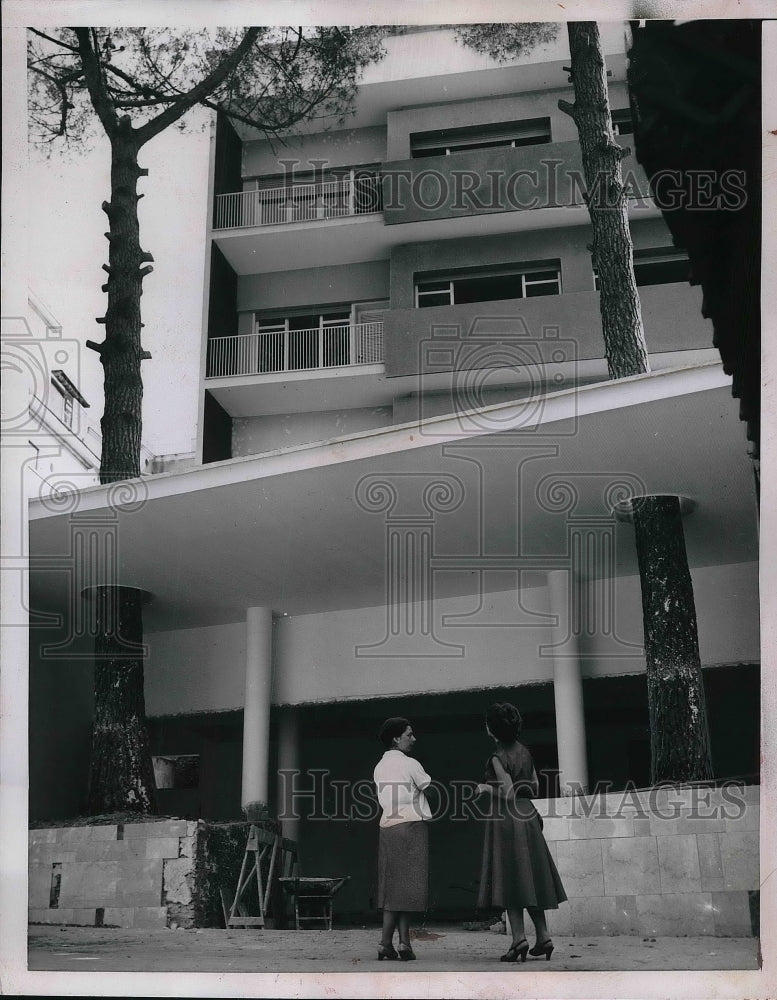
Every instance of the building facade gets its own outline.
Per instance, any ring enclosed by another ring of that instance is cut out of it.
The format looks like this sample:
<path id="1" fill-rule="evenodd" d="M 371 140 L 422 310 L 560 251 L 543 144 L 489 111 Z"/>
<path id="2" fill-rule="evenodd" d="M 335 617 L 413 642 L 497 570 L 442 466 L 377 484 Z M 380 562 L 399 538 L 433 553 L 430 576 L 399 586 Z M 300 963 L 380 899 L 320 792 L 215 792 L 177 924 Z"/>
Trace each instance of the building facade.
<path id="1" fill-rule="evenodd" d="M 85 491 L 68 517 L 32 504 L 32 544 L 39 554 L 74 552 L 85 523 L 97 539 L 117 539 L 116 571 L 124 584 L 148 590 L 146 698 L 153 752 L 161 761 L 160 809 L 168 815 L 238 820 L 246 803 L 265 801 L 300 845 L 303 872 L 353 876 L 341 895 L 343 911 L 361 915 L 373 910 L 375 826 L 354 808 L 381 750 L 374 736 L 383 717 L 408 716 L 419 738 L 417 752 L 444 797 L 465 780 L 480 780 L 489 750 L 483 718 L 490 701 L 508 699 L 519 705 L 546 799 L 572 791 L 649 785 L 649 741 L 639 577 L 632 526 L 620 515 L 629 497 L 661 493 L 684 497 L 686 543 L 693 582 L 716 778 L 757 782 L 759 662 L 757 510 L 746 444 L 685 254 L 676 250 L 640 167 L 630 155 L 623 161 L 650 373 L 617 382 L 608 380 L 579 147 L 573 121 L 558 109 L 558 99 L 571 99 L 565 34 L 503 65 L 464 47 L 450 29 L 432 28 L 390 36 L 385 58 L 365 71 L 353 117 L 342 127 L 308 130 L 281 143 L 213 123 L 208 288 L 202 335 L 200 465 L 150 478 L 113 506 L 103 488 Z M 67 692 L 68 710 L 38 754 L 30 808 L 40 819 L 68 815 L 84 800 L 90 705 L 89 632 L 65 635 L 35 629 L 31 697 L 36 706 Z M 435 913 L 466 913 L 473 906 L 481 830 L 448 814 L 438 823 L 433 873 Z M 602 25 L 616 135 L 627 146 L 630 127 L 623 25 Z M 41 573 L 36 592 L 43 608 L 68 601 Z M 54 762 L 56 745 L 67 738 L 74 753 L 67 769 Z M 94 570 L 84 566 L 78 583 L 95 583 Z"/>

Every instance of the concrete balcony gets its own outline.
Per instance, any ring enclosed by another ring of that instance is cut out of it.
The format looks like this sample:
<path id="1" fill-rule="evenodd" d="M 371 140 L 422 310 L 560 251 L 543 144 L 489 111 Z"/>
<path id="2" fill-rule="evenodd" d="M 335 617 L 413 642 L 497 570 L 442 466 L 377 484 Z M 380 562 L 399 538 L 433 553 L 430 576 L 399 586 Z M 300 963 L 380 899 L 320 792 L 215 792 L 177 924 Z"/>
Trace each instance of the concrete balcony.
<path id="1" fill-rule="evenodd" d="M 541 366 L 554 369 L 604 357 L 598 292 L 592 290 L 567 294 L 432 307 L 388 310 L 384 316 L 384 348 L 386 376 L 398 376 L 474 370 L 480 368 L 506 368 Z M 701 291 L 684 283 L 644 286 L 639 289 L 648 350 L 650 355 L 712 348 L 712 327 L 701 315 Z"/>
<path id="2" fill-rule="evenodd" d="M 516 148 L 505 146 L 457 152 L 450 155 L 393 161 L 383 164 L 383 212 L 386 225 L 551 208 L 568 208 L 583 205 L 582 192 L 585 188 L 580 147 L 577 142 L 556 142 Z M 630 153 L 622 163 L 624 179 L 633 197 L 648 197 L 649 189 L 646 174 Z"/>

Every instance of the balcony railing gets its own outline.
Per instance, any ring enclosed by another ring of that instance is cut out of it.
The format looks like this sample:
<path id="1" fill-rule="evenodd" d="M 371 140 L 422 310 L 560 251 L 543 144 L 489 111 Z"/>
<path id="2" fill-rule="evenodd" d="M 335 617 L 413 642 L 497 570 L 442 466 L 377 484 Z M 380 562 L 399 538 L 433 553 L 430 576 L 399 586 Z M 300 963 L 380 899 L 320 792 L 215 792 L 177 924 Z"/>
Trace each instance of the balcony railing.
<path id="1" fill-rule="evenodd" d="M 335 325 L 309 329 L 261 332 L 245 335 L 211 338 L 208 343 L 206 378 L 214 378 L 295 371 L 301 371 L 379 363 L 383 362 L 383 322 Z"/>
<path id="2" fill-rule="evenodd" d="M 330 219 L 374 213 L 382 211 L 382 189 L 380 175 L 356 175 L 352 172 L 349 177 L 334 181 L 293 185 L 285 187 L 216 195 L 214 229 L 230 229 Z"/>

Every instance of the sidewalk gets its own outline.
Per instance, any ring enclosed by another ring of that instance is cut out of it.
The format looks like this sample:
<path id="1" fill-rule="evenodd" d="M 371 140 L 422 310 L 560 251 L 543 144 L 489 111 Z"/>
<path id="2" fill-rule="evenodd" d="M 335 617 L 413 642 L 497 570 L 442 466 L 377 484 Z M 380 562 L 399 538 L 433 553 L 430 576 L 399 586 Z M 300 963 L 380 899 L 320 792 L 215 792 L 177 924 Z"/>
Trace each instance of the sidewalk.
<path id="1" fill-rule="evenodd" d="M 30 971 L 167 972 L 385 972 L 400 973 L 451 972 L 538 972 L 718 970 L 757 969 L 758 940 L 708 937 L 683 938 L 597 937 L 556 938 L 551 962 L 529 958 L 525 965 L 500 965 L 498 958 L 507 948 L 507 937 L 488 931 L 467 932 L 457 925 L 439 926 L 421 933 L 414 941 L 417 962 L 377 962 L 378 927 L 327 931 L 259 930 L 136 930 L 101 928 L 31 926 L 29 930 L 29 967 Z"/>

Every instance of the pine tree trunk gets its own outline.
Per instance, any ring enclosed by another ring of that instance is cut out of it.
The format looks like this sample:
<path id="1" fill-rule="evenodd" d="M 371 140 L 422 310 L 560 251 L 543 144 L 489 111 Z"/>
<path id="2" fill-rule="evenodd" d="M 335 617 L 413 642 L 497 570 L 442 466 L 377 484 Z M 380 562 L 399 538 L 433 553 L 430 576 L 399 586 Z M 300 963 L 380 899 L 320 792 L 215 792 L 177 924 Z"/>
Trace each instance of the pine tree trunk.
<path id="1" fill-rule="evenodd" d="M 621 160 L 627 154 L 615 141 L 609 107 L 606 68 L 602 53 L 598 28 L 596 22 L 568 22 L 571 59 L 571 77 L 575 98 L 573 106 L 562 100 L 558 106 L 573 117 L 579 133 L 586 189 L 586 199 L 593 230 L 592 255 L 599 277 L 601 319 L 609 376 L 614 379 L 647 372 L 649 367 L 638 294 L 633 269 L 633 248 L 629 229 L 627 191 L 622 181 Z"/>
<path id="2" fill-rule="evenodd" d="M 123 811 L 146 813 L 156 811 L 156 791 L 145 720 L 143 673 L 142 592 L 134 588 L 102 586 L 93 591 L 96 632 L 95 649 L 95 702 L 88 802 L 89 815 Z"/>
<path id="3" fill-rule="evenodd" d="M 138 148 L 129 119 L 123 118 L 110 136 L 112 150 L 111 173 L 111 201 L 102 203 L 109 220 L 109 245 L 108 280 L 102 289 L 108 294 L 104 343 L 88 345 L 98 350 L 104 370 L 105 407 L 102 422 L 101 484 L 135 478 L 140 475 L 143 388 L 140 367 L 147 354 L 141 347 L 141 310 L 142 280 L 152 268 L 140 266 L 153 258 L 140 249 L 137 180 L 147 172 L 138 166 Z M 97 617 L 97 638 L 95 644 L 95 709 L 88 803 L 90 815 L 119 811 L 156 812 L 156 793 L 145 719 L 143 653 L 142 594 L 132 587 L 97 587 L 94 610 Z"/>
<path id="4" fill-rule="evenodd" d="M 693 590 L 687 559 L 679 499 L 674 496 L 635 497 L 632 504 L 642 595 L 651 749 L 651 779 L 654 784 L 663 781 L 686 782 L 713 778 Z"/>
<path id="5" fill-rule="evenodd" d="M 105 319 L 105 339 L 99 350 L 104 370 L 105 406 L 102 421 L 102 454 L 100 481 L 104 483 L 139 477 L 143 388 L 140 368 L 142 359 L 148 356 L 141 346 L 141 310 L 142 280 L 152 268 L 140 266 L 153 258 L 140 249 L 139 234 L 137 180 L 148 172 L 138 166 L 138 149 L 129 120 L 124 118 L 111 136 L 112 155 L 111 172 L 111 201 L 102 203 L 109 220 L 109 246 L 108 281 L 103 287 L 109 296 Z"/>

